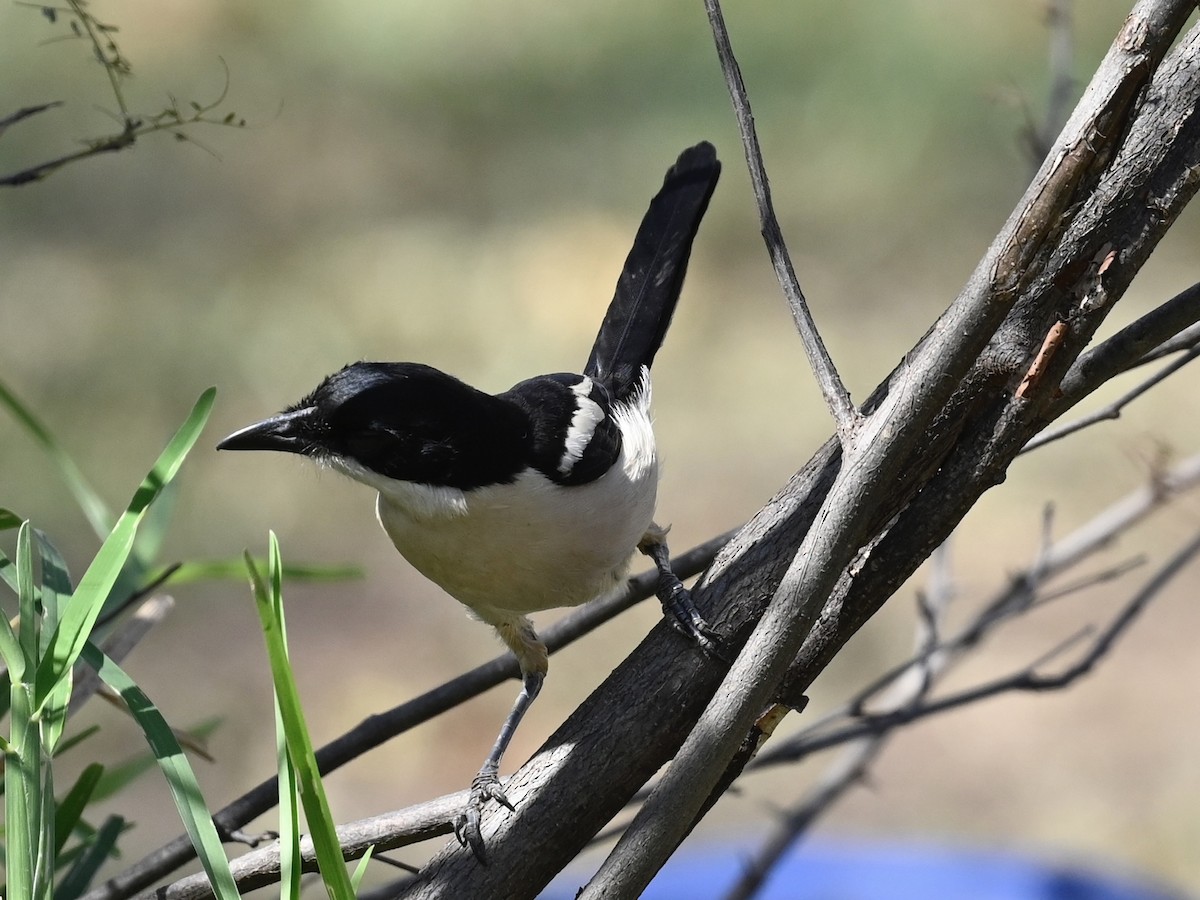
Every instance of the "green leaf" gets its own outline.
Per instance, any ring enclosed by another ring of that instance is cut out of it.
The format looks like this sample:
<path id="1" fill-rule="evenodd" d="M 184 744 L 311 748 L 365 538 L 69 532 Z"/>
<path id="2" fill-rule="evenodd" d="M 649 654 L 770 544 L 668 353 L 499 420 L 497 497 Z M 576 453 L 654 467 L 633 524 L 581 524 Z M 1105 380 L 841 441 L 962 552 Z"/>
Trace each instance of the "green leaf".
<path id="1" fill-rule="evenodd" d="M 85 768 L 69 791 L 57 807 L 55 827 L 55 854 L 60 854 L 74 829 L 81 819 L 84 811 L 104 771 L 104 767 L 96 762 Z"/>
<path id="2" fill-rule="evenodd" d="M 41 577 L 42 635 L 43 641 L 48 641 L 49 635 L 58 624 L 59 606 L 60 599 L 69 599 L 73 592 L 73 587 L 65 560 L 44 532 L 35 528 L 33 534 L 36 540 L 40 559 Z M 38 652 L 44 652 L 45 647 L 40 647 Z"/>
<path id="3" fill-rule="evenodd" d="M 31 534 L 32 530 L 28 523 L 23 523 L 18 532 L 16 552 L 19 608 L 19 618 L 17 635 L 25 662 L 30 670 L 36 667 L 40 652 L 38 627 L 39 621 L 37 606 L 37 588 L 33 576 L 33 560 Z M 13 673 L 13 677 L 19 681 L 24 679 L 24 670 L 21 674 Z"/>
<path id="4" fill-rule="evenodd" d="M 38 666 L 35 697 L 40 705 L 78 659 L 105 602 L 130 553 L 138 526 L 149 506 L 178 472 L 184 459 L 198 438 L 210 414 L 215 396 L 215 389 L 211 388 L 201 395 L 188 418 L 163 451 L 88 568 L 50 641 L 47 652 Z"/>
<path id="5" fill-rule="evenodd" d="M 375 844 L 371 844 L 367 849 L 363 856 L 359 860 L 351 877 L 351 885 L 357 896 L 363 878 L 367 870 L 375 848 Z"/>
<path id="6" fill-rule="evenodd" d="M 102 539 L 111 530 L 113 518 L 107 506 L 90 484 L 73 460 L 60 445 L 49 430 L 4 384 L 0 381 L 0 404 L 7 406 L 14 417 L 18 420 L 56 466 L 71 492 L 97 536 Z"/>
<path id="7" fill-rule="evenodd" d="M 60 597 L 67 600 L 73 592 L 65 561 L 43 532 L 34 528 L 34 534 L 37 542 L 41 575 L 41 618 L 38 633 L 38 656 L 48 652 L 49 636 L 59 624 Z M 71 698 L 73 679 L 70 669 L 50 693 L 42 709 L 42 740 L 46 752 L 53 754 L 65 726 L 67 710 Z"/>
<path id="8" fill-rule="evenodd" d="M 18 533 L 16 566 L 14 572 L 12 563 L 2 553 L 4 577 L 18 594 L 19 607 L 22 613 L 32 604 L 31 596 L 33 591 L 32 576 L 32 563 L 28 535 L 30 526 L 27 522 L 22 524 Z M 8 620 L 7 615 L 0 614 L 0 654 L 3 658 L 11 679 L 19 681 L 36 665 L 36 657 L 28 653 Z M 23 639 L 25 630 L 22 626 L 21 633 Z"/>
<path id="9" fill-rule="evenodd" d="M 274 703 L 276 726 L 279 811 L 280 876 L 280 900 L 300 900 L 303 869 L 300 845 L 301 837 L 299 790 L 295 768 L 288 752 L 288 743 L 279 704 L 277 697 Z"/>
<path id="10" fill-rule="evenodd" d="M 142 730 L 163 772 L 181 817 L 215 893 L 219 900 L 232 900 L 239 896 L 222 844 L 191 767 L 166 720 L 146 695 L 120 667 L 90 642 L 83 647 L 82 656 L 98 673 L 103 681 L 119 693 Z"/>
<path id="11" fill-rule="evenodd" d="M 171 522 L 178 497 L 178 482 L 166 487 L 149 512 L 138 533 L 135 543 L 135 556 L 139 562 L 148 562 L 158 557 Z M 144 578 L 146 566 L 142 566 L 137 574 L 139 578 Z"/>
<path id="12" fill-rule="evenodd" d="M 301 894 L 303 867 L 300 844 L 301 838 L 299 783 L 295 766 L 291 758 L 286 727 L 277 694 L 274 699 L 277 751 L 281 877 L 281 900 L 299 900 Z M 272 575 L 270 596 L 273 615 L 279 626 L 279 633 L 285 655 L 288 655 L 286 627 L 282 604 L 281 579 L 277 577 L 280 566 L 276 565 L 269 569 Z"/>
<path id="13" fill-rule="evenodd" d="M 5 508 L 0 508 L 0 531 L 18 528 L 23 520 L 15 513 Z"/>
<path id="14" fill-rule="evenodd" d="M 246 565 L 250 574 L 271 667 L 277 702 L 289 758 L 294 766 L 300 795 L 322 878 L 331 900 L 353 900 L 355 894 L 336 833 L 335 824 L 327 801 L 288 656 L 282 602 L 282 568 L 277 537 L 270 533 L 269 584 L 264 582 L 250 555 L 246 553 Z"/>
<path id="15" fill-rule="evenodd" d="M 50 788 L 36 720 L 33 716 L 32 691 L 30 684 L 15 682 L 11 688 L 11 740 L 6 748 L 5 763 L 5 824 L 7 896 L 40 900 L 49 896 L 49 867 L 54 834 L 53 804 L 47 806 L 45 795 Z"/>
<path id="16" fill-rule="evenodd" d="M 54 896 L 55 900 L 74 900 L 86 891 L 99 870 L 111 855 L 115 855 L 115 846 L 118 838 L 125 828 L 125 820 L 117 815 L 108 817 L 85 852 L 79 855 L 71 867 L 55 889 Z"/>

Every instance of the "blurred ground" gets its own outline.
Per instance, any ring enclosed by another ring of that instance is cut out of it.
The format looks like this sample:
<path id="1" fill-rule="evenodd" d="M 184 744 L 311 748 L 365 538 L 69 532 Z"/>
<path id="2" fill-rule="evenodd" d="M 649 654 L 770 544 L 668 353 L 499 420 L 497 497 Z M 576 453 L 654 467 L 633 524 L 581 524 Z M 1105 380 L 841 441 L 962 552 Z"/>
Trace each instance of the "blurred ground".
<path id="1" fill-rule="evenodd" d="M 249 120 L 248 128 L 193 131 L 203 148 L 152 137 L 128 152 L 70 167 L 42 184 L 5 192 L 0 210 L 0 377 L 47 420 L 113 505 L 122 504 L 197 395 L 212 383 L 221 390 L 209 433 L 188 463 L 167 558 L 229 558 L 275 529 L 290 560 L 362 563 L 368 576 L 358 583 L 288 588 L 293 655 L 318 742 L 497 652 L 489 633 L 398 559 L 375 524 L 366 490 L 287 458 L 210 453 L 216 439 L 297 399 L 332 369 L 359 358 L 426 361 L 494 391 L 532 373 L 580 367 L 645 204 L 681 147 L 705 137 L 718 145 L 727 167 L 694 255 L 683 303 L 655 373 L 656 420 L 667 467 L 659 507 L 680 549 L 746 519 L 830 433 L 763 250 L 727 97 L 699 3 L 273 2 L 105 0 L 94 5 L 134 64 L 129 103 L 145 113 L 218 96 L 229 68 L 229 108 Z M 1019 142 L 1026 106 L 1040 116 L 1047 85 L 1042 4 L 836 3 L 729 4 L 729 24 L 755 109 L 780 217 L 816 317 L 856 399 L 866 395 L 950 301 L 1023 190 L 1031 168 Z M 1007 698 L 917 727 L 895 742 L 872 779 L 820 826 L 824 833 L 941 839 L 1137 869 L 1200 893 L 1196 573 L 1161 598 L 1096 675 L 1065 695 Z M 1063 532 L 1143 481 L 1162 446 L 1182 456 L 1200 449 L 1192 373 L 1184 372 L 1120 419 L 1022 460 L 970 517 L 954 544 L 962 602 L 985 595 L 1034 555 L 1043 503 L 1054 501 Z M 180 589 L 180 610 L 128 662 L 133 674 L 179 724 L 224 715 L 201 779 L 216 806 L 258 782 L 273 766 L 270 694 L 256 618 L 243 585 Z M 81 42 L 62 42 L 34 8 L 0 5 L 2 111 L 62 98 L 68 105 L 10 129 L 0 142 L 0 170 L 43 160 L 113 127 L 105 78 Z M 336 815 L 353 819 L 467 785 L 512 695 L 508 685 L 329 779 Z M 53 471 L 10 419 L 0 419 L 1 501 L 53 535 L 78 574 L 96 546 Z M 647 630 L 658 614 L 647 607 L 561 655 L 509 758 L 524 758 Z M 813 692 L 816 712 L 908 652 L 914 584 L 857 639 Z M 1130 593 L 1145 574 L 1046 611 L 971 667 L 976 677 L 1029 661 Z M 1189 209 L 1109 321 L 1114 329 L 1196 280 L 1200 211 Z M 814 776 L 806 769 L 753 778 L 700 829 L 700 838 L 765 827 L 772 808 Z M 1162 561 L 1200 522 L 1200 497 L 1187 499 L 1113 551 Z M 1128 10 L 1119 0 L 1095 0 L 1078 22 L 1076 76 L 1085 82 Z M 124 844 L 131 859 L 179 830 L 165 793 L 149 778 L 137 829 Z M 117 759 L 138 749 L 131 727 L 100 710 L 105 729 L 92 751 Z"/>

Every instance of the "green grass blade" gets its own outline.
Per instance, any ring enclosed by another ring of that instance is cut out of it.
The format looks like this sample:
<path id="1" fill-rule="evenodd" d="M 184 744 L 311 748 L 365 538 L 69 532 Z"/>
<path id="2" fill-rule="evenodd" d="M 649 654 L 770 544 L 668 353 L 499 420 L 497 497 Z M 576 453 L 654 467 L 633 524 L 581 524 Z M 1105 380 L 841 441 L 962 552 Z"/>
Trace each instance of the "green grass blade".
<path id="1" fill-rule="evenodd" d="M 0 654 L 7 668 L 9 677 L 20 680 L 28 669 L 33 667 L 33 660 L 27 658 L 6 614 L 0 609 Z M 14 565 L 4 554 L 0 552 L 0 571 L 5 581 L 19 596 L 23 588 Z"/>
<path id="2" fill-rule="evenodd" d="M 55 900 L 74 900 L 87 889 L 101 867 L 114 852 L 115 844 L 125 827 L 125 821 L 121 816 L 113 815 L 106 819 L 88 848 L 76 858 L 74 863 L 56 888 L 54 895 Z"/>
<path id="3" fill-rule="evenodd" d="M 48 895 L 48 891 L 39 889 L 46 870 L 39 867 L 48 853 L 53 839 L 53 815 L 46 819 L 43 798 L 44 763 L 37 723 L 33 716 L 32 687 L 19 681 L 12 684 L 10 696 L 10 715 L 11 738 L 5 753 L 5 819 L 6 867 L 8 896 L 38 900 Z"/>
<path id="4" fill-rule="evenodd" d="M 269 584 L 264 581 L 247 552 L 246 562 L 251 578 L 264 635 L 289 755 L 295 768 L 302 802 L 321 874 L 331 900 L 353 900 L 355 895 L 318 770 L 312 745 L 288 657 L 282 617 L 281 566 L 277 537 L 270 533 Z"/>
<path id="5" fill-rule="evenodd" d="M 113 585 L 119 576 L 130 553 L 138 526 L 150 505 L 177 473 L 184 459 L 198 438 L 210 414 L 215 396 L 215 389 L 210 388 L 201 395 L 188 418 L 163 451 L 88 568 L 50 641 L 48 650 L 38 666 L 35 697 L 40 705 L 77 660 Z"/>
<path id="6" fill-rule="evenodd" d="M 280 862 L 281 866 L 280 895 L 281 900 L 300 900 L 303 872 L 300 846 L 301 830 L 299 815 L 300 808 L 296 773 L 288 752 L 286 735 L 278 700 L 275 700 L 278 782 Z"/>
<path id="7" fill-rule="evenodd" d="M 48 428 L 0 381 L 0 404 L 6 406 L 57 467 L 69 489 L 97 536 L 102 539 L 112 528 L 113 516 L 99 495 L 92 487 L 73 460 L 60 445 Z"/>
<path id="8" fill-rule="evenodd" d="M 41 625 L 43 646 L 39 648 L 39 653 L 44 652 L 50 635 L 58 625 L 60 600 L 69 598 L 74 590 L 65 560 L 46 534 L 39 529 L 33 529 L 33 535 L 36 541 L 40 560 L 41 578 Z"/>
<path id="9" fill-rule="evenodd" d="M 109 686 L 119 693 L 142 730 L 164 774 L 186 830 L 190 837 L 216 896 L 222 900 L 232 900 L 239 896 L 228 862 L 209 810 L 204 802 L 192 768 L 165 719 L 148 697 L 119 666 L 89 642 L 82 652 L 83 657 Z"/>
<path id="10" fill-rule="evenodd" d="M 9 695 L 11 736 L 5 747 L 5 817 L 6 863 L 9 897 L 49 898 L 55 825 L 50 760 L 42 737 L 42 725 L 35 716 L 34 689 L 27 677 L 34 672 L 39 646 L 37 590 L 33 575 L 33 528 L 25 521 L 18 530 L 16 549 L 16 584 L 21 621 L 15 635 L 4 615 L 0 646 L 11 656 Z"/>
<path id="11" fill-rule="evenodd" d="M 86 767 L 74 784 L 58 805 L 55 822 L 55 854 L 60 854 L 74 829 L 81 819 L 84 811 L 90 800 L 104 770 L 104 766 L 94 763 Z"/>
<path id="12" fill-rule="evenodd" d="M 301 896 L 303 869 L 300 845 L 301 837 L 299 785 L 295 766 L 289 753 L 287 731 L 277 693 L 273 700 L 276 728 L 281 876 L 281 900 L 298 900 Z M 270 601 L 285 656 L 290 656 L 288 652 L 286 624 L 282 604 L 282 584 L 278 565 L 272 566 L 268 563 L 271 579 Z"/>
<path id="13" fill-rule="evenodd" d="M 23 657 L 30 671 L 36 666 L 40 653 L 38 625 L 37 596 L 38 590 L 33 577 L 33 549 L 31 537 L 32 527 L 24 522 L 18 532 L 16 551 L 17 563 L 18 604 L 19 616 L 17 635 Z M 16 682 L 25 679 L 25 671 L 19 674 L 13 672 L 12 677 Z"/>
<path id="14" fill-rule="evenodd" d="M 33 529 L 38 551 L 41 576 L 40 598 L 41 602 L 41 618 L 38 637 L 38 657 L 48 651 L 49 637 L 59 623 L 60 599 L 65 600 L 71 596 L 72 588 L 65 561 L 46 535 L 38 529 Z M 71 698 L 73 679 L 69 670 L 51 692 L 42 708 L 42 741 L 46 752 L 53 754 L 65 728 L 67 709 Z"/>
<path id="15" fill-rule="evenodd" d="M 367 848 L 364 854 L 359 860 L 351 877 L 352 888 L 357 896 L 362 880 L 366 872 L 374 851 L 376 845 L 372 845 Z"/>
<path id="16" fill-rule="evenodd" d="M 15 569 L 13 561 L 8 558 L 7 555 L 0 551 L 0 579 L 12 590 L 14 594 L 18 593 L 18 588 Z"/>
<path id="17" fill-rule="evenodd" d="M 277 694 L 274 699 L 276 728 L 280 837 L 281 879 L 281 900 L 299 900 L 301 893 L 303 867 L 300 845 L 301 837 L 299 784 L 295 766 L 289 753 L 287 731 Z M 271 580 L 270 598 L 273 616 L 278 623 L 278 631 L 284 654 L 290 659 L 287 640 L 286 623 L 282 603 L 282 581 L 276 543 L 272 534 L 272 546 L 276 551 L 273 557 L 274 565 L 268 564 Z"/>

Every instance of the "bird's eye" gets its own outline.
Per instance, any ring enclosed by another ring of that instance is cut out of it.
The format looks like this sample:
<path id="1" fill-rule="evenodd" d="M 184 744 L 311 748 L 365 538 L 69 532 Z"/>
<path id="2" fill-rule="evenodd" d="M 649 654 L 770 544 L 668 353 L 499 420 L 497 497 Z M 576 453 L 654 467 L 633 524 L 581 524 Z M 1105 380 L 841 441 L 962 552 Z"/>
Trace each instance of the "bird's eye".
<path id="1" fill-rule="evenodd" d="M 377 429 L 365 429 L 351 432 L 345 436 L 346 448 L 349 455 L 363 461 L 367 461 L 380 456 L 397 452 L 399 440 L 396 435 L 389 432 Z"/>

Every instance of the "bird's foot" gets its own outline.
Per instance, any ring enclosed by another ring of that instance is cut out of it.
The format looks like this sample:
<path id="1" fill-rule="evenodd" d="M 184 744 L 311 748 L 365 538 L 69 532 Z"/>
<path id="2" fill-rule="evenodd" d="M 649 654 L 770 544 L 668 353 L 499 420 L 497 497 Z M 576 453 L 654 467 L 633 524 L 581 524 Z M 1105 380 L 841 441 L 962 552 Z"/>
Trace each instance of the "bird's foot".
<path id="1" fill-rule="evenodd" d="M 719 646 L 720 635 L 707 623 L 693 603 L 690 593 L 673 571 L 670 564 L 669 550 L 665 540 L 668 529 L 652 523 L 638 546 L 638 550 L 652 559 L 658 572 L 656 592 L 668 621 L 679 631 L 695 643 L 707 657 L 729 663 Z"/>
<path id="2" fill-rule="evenodd" d="M 456 818 L 453 826 L 455 835 L 461 845 L 469 848 L 480 863 L 486 864 L 486 854 L 481 832 L 481 820 L 484 804 L 491 799 L 513 812 L 515 808 L 503 792 L 496 767 L 485 765 L 472 781 L 469 799 L 464 809 Z"/>
<path id="3" fill-rule="evenodd" d="M 705 656 L 724 662 L 729 661 L 721 650 L 719 643 L 720 636 L 705 620 L 693 603 L 690 593 L 674 575 L 668 572 L 660 575 L 656 592 L 661 602 L 668 622 L 697 645 Z"/>

